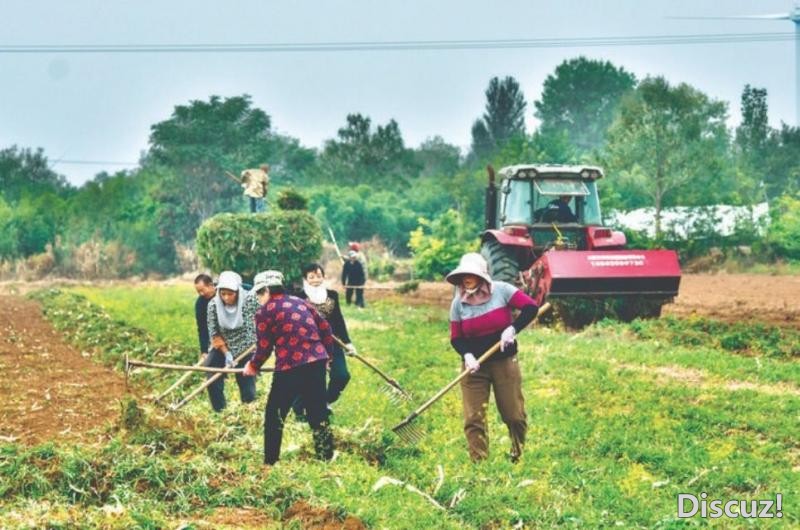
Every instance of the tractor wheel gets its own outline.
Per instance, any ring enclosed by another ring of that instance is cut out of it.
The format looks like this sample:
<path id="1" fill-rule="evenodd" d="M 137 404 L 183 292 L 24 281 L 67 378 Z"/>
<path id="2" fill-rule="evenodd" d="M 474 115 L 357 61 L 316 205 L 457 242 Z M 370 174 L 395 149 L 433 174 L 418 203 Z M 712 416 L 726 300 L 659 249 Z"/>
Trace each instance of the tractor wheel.
<path id="1" fill-rule="evenodd" d="M 496 240 L 487 240 L 482 243 L 480 253 L 487 261 L 490 275 L 493 280 L 505 282 L 520 286 L 519 267 L 513 249 L 505 247 Z"/>

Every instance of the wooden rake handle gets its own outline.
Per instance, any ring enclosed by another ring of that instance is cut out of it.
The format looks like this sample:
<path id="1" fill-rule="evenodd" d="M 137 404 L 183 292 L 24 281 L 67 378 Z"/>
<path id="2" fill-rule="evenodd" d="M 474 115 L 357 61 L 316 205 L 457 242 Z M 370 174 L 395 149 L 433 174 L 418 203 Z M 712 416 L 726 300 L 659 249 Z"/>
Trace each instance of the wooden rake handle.
<path id="1" fill-rule="evenodd" d="M 390 385 L 396 389 L 404 395 L 408 396 L 408 393 L 401 387 L 397 381 L 386 374 L 376 366 L 360 355 L 356 353 L 346 354 L 352 356 L 364 364 L 371 369 L 387 382 Z M 346 344 L 340 338 L 335 335 L 333 335 L 334 340 L 346 351 Z"/>
<path id="2" fill-rule="evenodd" d="M 406 423 L 418 416 L 432 405 L 470 373 L 469 369 L 465 369 L 453 380 L 422 405 L 413 411 L 403 423 Z M 480 356 L 477 360 L 480 365 L 487 360 L 499 350 L 501 345 L 501 341 L 500 340 Z M 534 320 L 538 319 L 542 315 L 548 311 L 551 307 L 549 303 L 545 303 L 540 307 Z"/>
<path id="3" fill-rule="evenodd" d="M 154 402 L 158 402 L 161 400 L 180 386 L 190 377 L 192 376 L 193 372 L 188 371 L 173 383 L 170 387 L 154 398 L 153 397 Z M 202 366 L 203 360 L 197 362 L 194 366 L 198 367 Z"/>
<path id="4" fill-rule="evenodd" d="M 230 374 L 243 373 L 243 368 L 224 368 L 210 367 L 198 365 L 182 365 L 163 363 L 156 363 L 137 360 L 129 360 L 128 362 L 130 366 L 135 367 L 154 368 L 159 369 L 180 371 L 213 373 Z"/>
<path id="5" fill-rule="evenodd" d="M 170 409 L 174 411 L 178 410 L 212 384 L 225 374 L 218 373 L 211 377 L 193 391 L 178 403 L 171 406 Z M 252 353 L 255 349 L 255 344 L 234 359 L 234 364 L 236 364 Z"/>

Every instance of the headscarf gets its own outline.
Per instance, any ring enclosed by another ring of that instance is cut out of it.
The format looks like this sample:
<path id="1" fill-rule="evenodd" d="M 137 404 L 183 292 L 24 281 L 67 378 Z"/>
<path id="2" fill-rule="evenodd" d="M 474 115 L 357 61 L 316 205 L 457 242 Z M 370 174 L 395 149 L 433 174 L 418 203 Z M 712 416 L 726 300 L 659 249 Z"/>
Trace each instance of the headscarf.
<path id="1" fill-rule="evenodd" d="M 246 294 L 241 285 L 242 280 L 240 275 L 232 271 L 225 271 L 220 274 L 217 284 L 217 292 L 214 298 L 214 303 L 216 307 L 217 318 L 221 328 L 229 330 L 240 328 L 243 324 L 243 306 L 245 295 Z M 226 289 L 238 292 L 236 306 L 229 306 L 224 303 L 220 295 L 220 289 Z"/>
<path id="2" fill-rule="evenodd" d="M 473 289 L 468 290 L 459 285 L 457 288 L 458 290 L 461 302 L 467 305 L 480 305 L 488 302 L 491 297 L 492 291 L 492 284 L 480 279 L 478 286 Z"/>

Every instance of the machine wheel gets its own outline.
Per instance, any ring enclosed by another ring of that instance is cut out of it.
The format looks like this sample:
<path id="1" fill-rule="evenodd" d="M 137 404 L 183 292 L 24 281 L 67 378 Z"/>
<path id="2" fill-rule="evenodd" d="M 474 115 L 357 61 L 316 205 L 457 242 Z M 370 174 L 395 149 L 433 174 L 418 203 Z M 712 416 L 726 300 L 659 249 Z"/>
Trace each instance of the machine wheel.
<path id="1" fill-rule="evenodd" d="M 505 247 L 496 240 L 487 240 L 482 243 L 480 253 L 486 260 L 488 264 L 490 274 L 493 280 L 506 282 L 519 286 L 520 284 L 519 266 L 513 250 Z"/>

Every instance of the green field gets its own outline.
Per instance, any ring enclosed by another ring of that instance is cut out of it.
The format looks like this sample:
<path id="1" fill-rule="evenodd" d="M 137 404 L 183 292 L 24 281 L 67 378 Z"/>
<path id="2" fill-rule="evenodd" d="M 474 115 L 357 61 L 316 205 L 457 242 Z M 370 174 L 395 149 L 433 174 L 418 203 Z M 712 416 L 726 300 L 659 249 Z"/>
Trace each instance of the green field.
<path id="1" fill-rule="evenodd" d="M 258 405 L 240 406 L 231 380 L 228 385 L 229 409 L 215 417 L 204 397 L 193 401 L 180 416 L 167 416 L 141 399 L 114 430 L 113 442 L 106 446 L 49 444 L 33 448 L 7 444 L 0 446 L 0 526 L 97 527 L 202 527 L 202 519 L 220 507 L 252 507 L 270 515 L 279 527 L 282 512 L 297 499 L 355 517 L 373 528 L 495 528 L 604 527 L 677 528 L 708 525 L 715 527 L 800 527 L 800 366 L 795 335 L 760 328 L 718 329 L 708 323 L 670 320 L 654 324 L 601 323 L 576 334 L 543 327 L 521 334 L 521 361 L 530 435 L 522 462 L 512 465 L 506 457 L 509 440 L 494 408 L 490 406 L 490 459 L 477 465 L 469 462 L 463 436 L 458 388 L 417 420 L 425 433 L 424 442 L 411 447 L 400 442 L 389 429 L 411 410 L 388 401 L 378 378 L 354 360 L 348 361 L 353 379 L 334 409 L 333 423 L 339 453 L 331 464 L 314 461 L 309 430 L 290 416 L 280 463 L 266 471 L 261 465 L 263 408 L 271 377 L 260 377 Z M 411 391 L 418 405 L 457 374 L 458 358 L 449 346 L 446 310 L 406 305 L 396 302 L 376 302 L 363 311 L 344 309 L 354 343 Z M 168 358 L 192 363 L 196 352 L 192 286 L 90 289 L 75 290 L 110 315 L 112 324 L 90 329 L 69 329 L 67 334 L 84 344 L 114 345 L 104 359 L 116 365 L 127 342 L 108 336 L 127 326 L 145 329 L 152 344 L 170 343 Z M 783 495 L 782 519 L 677 519 L 677 494 L 703 492 L 711 499 L 774 499 L 777 492 Z M 64 293 L 43 297 L 57 326 L 75 299 Z M 140 371 L 132 381 L 161 390 L 176 376 Z M 742 347 L 731 348 L 727 336 L 740 337 Z M 152 357 L 153 346 L 139 350 Z M 405 484 L 388 483 L 385 476 Z"/>

